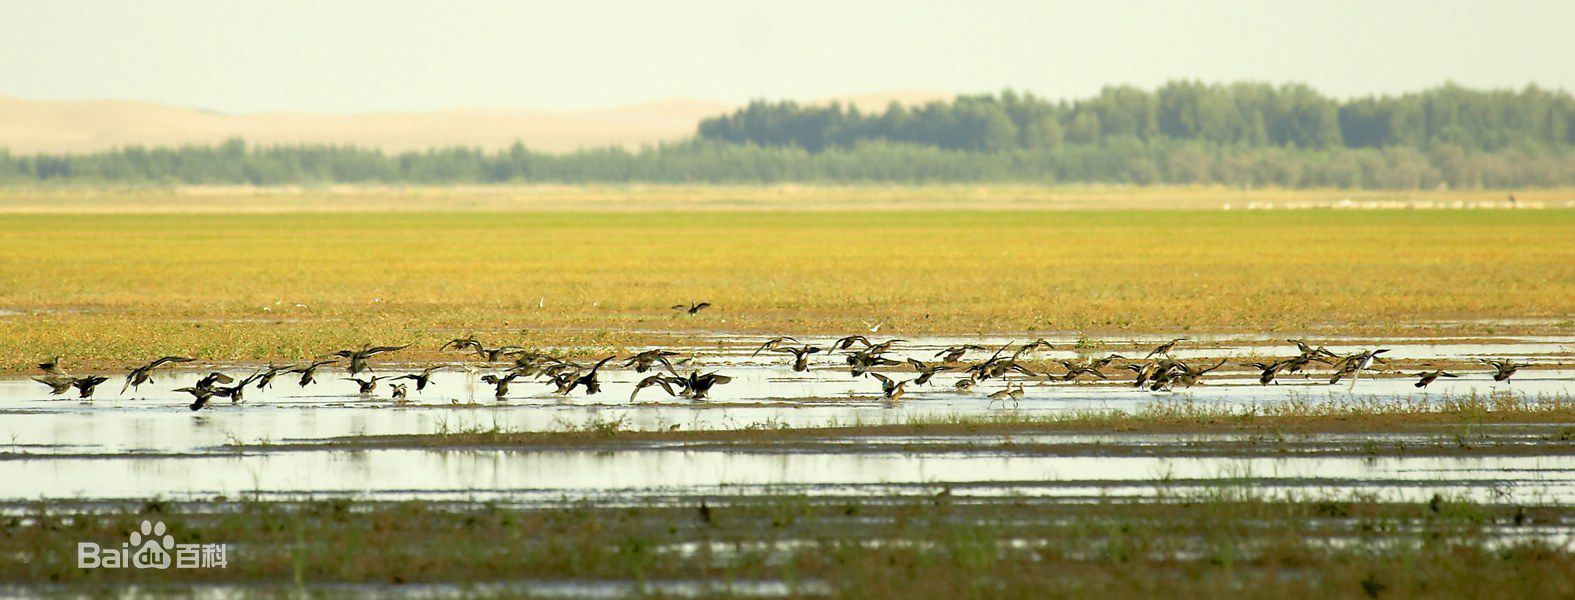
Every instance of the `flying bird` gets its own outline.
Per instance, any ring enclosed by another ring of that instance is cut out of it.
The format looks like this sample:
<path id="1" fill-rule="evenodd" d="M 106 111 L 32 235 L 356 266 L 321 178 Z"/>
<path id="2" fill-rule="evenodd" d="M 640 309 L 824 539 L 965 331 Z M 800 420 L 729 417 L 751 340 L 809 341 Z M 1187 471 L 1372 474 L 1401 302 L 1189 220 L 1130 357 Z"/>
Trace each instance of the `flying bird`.
<path id="1" fill-rule="evenodd" d="M 615 358 L 615 356 L 607 356 L 595 364 L 587 373 L 576 378 L 573 384 L 569 388 L 571 392 L 575 385 L 584 387 L 586 395 L 593 395 L 601 391 L 601 386 L 598 377 L 598 372 L 601 367 L 609 361 Z"/>
<path id="2" fill-rule="evenodd" d="M 452 339 L 446 342 L 440 347 L 440 351 L 452 348 L 458 351 L 462 351 L 474 350 L 479 351 L 483 348 L 482 344 L 473 333 L 465 337 Z"/>
<path id="3" fill-rule="evenodd" d="M 905 392 L 905 386 L 909 381 L 897 382 L 887 377 L 877 373 L 871 373 L 872 376 L 881 382 L 883 398 L 893 401 L 900 401 Z"/>
<path id="4" fill-rule="evenodd" d="M 48 374 L 59 376 L 69 376 L 69 373 L 63 368 L 61 356 L 56 356 L 37 364 L 37 367 Z"/>
<path id="5" fill-rule="evenodd" d="M 379 346 L 375 347 L 365 343 L 361 349 L 348 349 L 336 351 L 331 355 L 350 360 L 347 366 L 348 374 L 355 375 L 364 371 L 369 370 L 368 359 L 378 354 L 397 351 L 407 348 L 409 344 L 398 346 Z"/>
<path id="6" fill-rule="evenodd" d="M 1181 384 L 1185 387 L 1191 387 L 1199 381 L 1206 374 L 1222 367 L 1228 361 L 1222 358 L 1219 362 L 1209 367 L 1201 369 L 1193 369 L 1183 364 L 1175 377 L 1175 382 Z"/>
<path id="7" fill-rule="evenodd" d="M 798 340 L 790 336 L 779 336 L 767 340 L 750 355 L 752 358 L 767 350 L 776 350 L 782 347 L 786 342 L 798 343 Z"/>
<path id="8" fill-rule="evenodd" d="M 629 399 L 632 402 L 640 391 L 648 387 L 658 386 L 670 396 L 676 396 L 677 394 L 672 387 L 676 383 L 682 385 L 685 381 L 683 377 L 668 376 L 657 374 L 645 378 L 636 383 Z"/>
<path id="9" fill-rule="evenodd" d="M 375 391 L 377 386 L 377 382 L 384 378 L 379 376 L 373 376 L 367 379 L 353 378 L 342 378 L 342 379 L 355 382 L 359 388 L 359 394 L 366 396 L 372 395 Z"/>
<path id="10" fill-rule="evenodd" d="M 335 363 L 337 360 L 330 360 L 316 361 L 300 367 L 294 368 L 287 372 L 302 374 L 299 380 L 299 386 L 304 388 L 308 385 L 316 382 L 315 377 L 316 370 L 321 367 Z"/>
<path id="11" fill-rule="evenodd" d="M 48 386 L 51 390 L 51 395 L 61 395 L 72 389 L 74 384 L 74 378 L 68 377 L 52 376 L 54 377 L 34 377 L 33 380 Z"/>
<path id="12" fill-rule="evenodd" d="M 495 387 L 495 398 L 500 401 L 508 394 L 509 384 L 520 375 L 515 372 L 510 372 L 506 375 L 502 376 L 491 374 L 484 375 L 479 379 Z"/>
<path id="13" fill-rule="evenodd" d="M 1295 345 L 1302 356 L 1312 358 L 1326 357 L 1329 358 L 1337 358 L 1337 355 L 1322 346 L 1314 347 L 1306 341 L 1297 339 L 1287 339 L 1286 341 Z"/>
<path id="14" fill-rule="evenodd" d="M 221 372 L 213 371 L 202 377 L 194 384 L 197 387 L 212 388 L 218 383 L 228 384 L 234 382 L 233 378 Z"/>
<path id="15" fill-rule="evenodd" d="M 965 344 L 965 345 L 949 347 L 937 352 L 934 356 L 941 359 L 942 362 L 951 363 L 960 362 L 967 352 L 971 350 L 988 350 L 985 347 L 972 344 Z"/>
<path id="16" fill-rule="evenodd" d="M 1417 388 L 1425 388 L 1436 380 L 1441 377 L 1453 378 L 1458 377 L 1458 375 L 1441 370 L 1426 372 L 1420 372 L 1415 375 L 1420 379 L 1413 385 Z"/>
<path id="17" fill-rule="evenodd" d="M 916 385 L 926 385 L 932 377 L 940 372 L 953 369 L 953 367 L 942 363 L 925 363 L 915 359 L 910 358 L 906 361 L 914 368 L 918 375 L 912 382 Z"/>
<path id="18" fill-rule="evenodd" d="M 1173 348 L 1180 342 L 1189 339 L 1184 337 L 1173 339 L 1156 347 L 1145 356 L 1145 359 L 1150 358 L 1156 355 L 1160 355 L 1169 356 Z"/>
<path id="19" fill-rule="evenodd" d="M 1335 369 L 1328 383 L 1334 385 L 1347 376 L 1352 376 L 1351 385 L 1353 389 L 1361 371 L 1368 368 L 1380 359 L 1379 355 L 1391 351 L 1388 349 L 1377 349 L 1377 350 L 1357 352 L 1346 356 L 1333 363 Z"/>
<path id="20" fill-rule="evenodd" d="M 198 411 L 205 407 L 209 401 L 215 394 L 215 390 L 211 387 L 190 386 L 177 389 L 173 391 L 191 394 L 194 398 L 193 403 L 187 407 L 192 411 Z"/>
<path id="21" fill-rule="evenodd" d="M 860 335 L 853 335 L 841 338 L 832 342 L 830 346 L 831 350 L 835 351 L 840 350 L 848 350 L 854 344 L 860 344 L 867 348 L 872 345 L 867 337 Z"/>
<path id="22" fill-rule="evenodd" d="M 124 394 L 128 388 L 135 390 L 142 384 L 153 382 L 152 371 L 163 365 L 168 364 L 190 362 L 195 360 L 189 357 L 171 356 L 164 356 L 149 363 L 138 367 L 127 367 L 131 370 L 126 376 L 121 393 Z"/>
<path id="23" fill-rule="evenodd" d="M 706 308 L 710 307 L 712 303 L 706 302 L 702 302 L 696 303 L 692 302 L 689 304 L 677 304 L 670 307 L 674 310 L 678 310 L 686 313 L 691 316 L 695 315 Z"/>
<path id="24" fill-rule="evenodd" d="M 1018 349 L 1017 353 L 1020 354 L 1024 352 L 1032 351 L 1041 348 L 1045 350 L 1053 350 L 1053 345 L 1042 337 L 1038 339 L 1025 344 Z"/>
<path id="25" fill-rule="evenodd" d="M 1493 375 L 1493 381 L 1498 382 L 1504 382 L 1511 378 L 1520 368 L 1530 365 L 1526 363 L 1517 363 L 1507 360 L 1478 359 L 1483 363 L 1493 367 L 1495 371 Z"/>
<path id="26" fill-rule="evenodd" d="M 865 351 L 871 354 L 882 354 L 888 352 L 895 344 L 909 341 L 902 339 L 893 339 L 877 344 L 870 344 Z"/>
<path id="27" fill-rule="evenodd" d="M 806 345 L 801 348 L 785 347 L 772 349 L 775 352 L 793 354 L 795 359 L 791 369 L 795 372 L 804 372 L 808 371 L 808 359 L 809 355 L 821 352 L 821 348 L 809 345 Z"/>
<path id="28" fill-rule="evenodd" d="M 1288 361 L 1277 361 L 1270 363 L 1254 362 L 1247 365 L 1260 370 L 1261 373 L 1258 381 L 1262 385 L 1269 385 L 1274 382 L 1280 371 L 1290 363 Z"/>
<path id="29" fill-rule="evenodd" d="M 260 377 L 261 373 L 260 371 L 240 380 L 232 386 L 217 386 L 213 387 L 213 396 L 228 397 L 232 404 L 243 401 L 244 392 L 247 386 Z"/>
<path id="30" fill-rule="evenodd" d="M 714 386 L 729 383 L 733 378 L 713 372 L 701 375 L 696 371 L 692 371 L 681 386 L 684 390 L 682 396 L 698 400 L 706 399 L 710 391 Z"/>
<path id="31" fill-rule="evenodd" d="M 266 389 L 272 382 L 275 377 L 281 374 L 293 372 L 293 366 L 277 366 L 270 363 L 259 375 L 256 381 L 256 388 L 260 390 Z"/>
<path id="32" fill-rule="evenodd" d="M 439 368 L 437 365 L 426 366 L 421 372 L 411 374 L 407 374 L 392 378 L 393 380 L 408 379 L 414 382 L 418 392 L 423 391 L 425 387 L 429 384 L 434 371 Z M 402 387 L 404 384 L 396 384 Z"/>
<path id="33" fill-rule="evenodd" d="M 512 355 L 525 350 L 524 348 L 518 346 L 508 345 L 490 349 L 484 348 L 478 344 L 474 348 L 476 354 L 486 362 L 491 363 L 501 362 L 503 356 Z"/>
<path id="34" fill-rule="evenodd" d="M 847 356 L 846 361 L 850 368 L 850 375 L 856 378 L 868 373 L 875 367 L 899 365 L 903 363 L 866 351 L 857 351 Z"/>
<path id="35" fill-rule="evenodd" d="M 1105 375 L 1097 369 L 1087 365 L 1076 365 L 1069 368 L 1067 372 L 1060 376 L 1046 376 L 1061 381 L 1076 381 L 1081 375 L 1090 375 L 1100 379 L 1108 379 Z"/>
<path id="36" fill-rule="evenodd" d="M 679 356 L 680 353 L 658 348 L 641 352 L 633 355 L 624 361 L 623 366 L 628 367 L 632 366 L 637 373 L 647 373 L 655 364 L 661 364 L 671 372 L 673 368 L 669 358 Z"/>

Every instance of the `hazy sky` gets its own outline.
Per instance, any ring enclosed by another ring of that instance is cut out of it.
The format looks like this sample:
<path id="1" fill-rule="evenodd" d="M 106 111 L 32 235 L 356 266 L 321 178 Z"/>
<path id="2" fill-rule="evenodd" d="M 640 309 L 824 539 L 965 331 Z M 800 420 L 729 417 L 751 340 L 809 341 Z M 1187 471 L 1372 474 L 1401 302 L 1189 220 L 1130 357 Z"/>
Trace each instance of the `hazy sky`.
<path id="1" fill-rule="evenodd" d="M 995 91 L 1009 86 L 1057 98 L 1087 95 L 1107 84 L 1130 83 L 1151 87 L 1170 79 L 1301 81 L 1338 96 L 1415 90 L 1451 79 L 1470 86 L 1541 85 L 1575 90 L 1575 4 L 1568 0 L 1428 1 L 1185 0 L 1149 2 L 799 0 L 780 2 L 665 0 L 619 2 L 584 0 L 513 2 L 415 0 L 345 1 L 0 0 L 0 95 L 42 99 L 122 98 L 236 112 L 291 110 L 358 112 L 489 106 L 592 109 L 680 96 L 737 101 L 757 97 L 810 99 L 852 93 L 908 89 L 966 92 Z"/>

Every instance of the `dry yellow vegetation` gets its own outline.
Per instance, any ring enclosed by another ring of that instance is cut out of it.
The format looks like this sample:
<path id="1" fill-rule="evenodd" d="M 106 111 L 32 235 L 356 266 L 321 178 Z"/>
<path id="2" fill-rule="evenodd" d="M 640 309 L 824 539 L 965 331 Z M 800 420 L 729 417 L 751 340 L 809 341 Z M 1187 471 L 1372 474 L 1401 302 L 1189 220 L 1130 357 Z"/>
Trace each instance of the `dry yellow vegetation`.
<path id="1" fill-rule="evenodd" d="M 1535 328 L 1568 331 L 1575 298 L 1575 212 L 1541 211 L 998 211 L 574 213 L 550 212 L 352 214 L 14 214 L 5 216 L 0 242 L 0 370 L 21 371 L 42 355 L 65 354 L 78 364 L 118 363 L 164 353 L 189 353 L 216 360 L 294 360 L 350 344 L 414 342 L 431 350 L 449 335 L 476 332 L 494 342 L 603 347 L 649 343 L 655 332 L 843 333 L 860 330 L 862 319 L 887 321 L 885 334 L 1083 331 L 1092 335 L 1214 330 L 1387 332 L 1399 325 L 1456 320 L 1545 319 Z M 667 307 L 694 299 L 716 306 L 690 318 Z"/>

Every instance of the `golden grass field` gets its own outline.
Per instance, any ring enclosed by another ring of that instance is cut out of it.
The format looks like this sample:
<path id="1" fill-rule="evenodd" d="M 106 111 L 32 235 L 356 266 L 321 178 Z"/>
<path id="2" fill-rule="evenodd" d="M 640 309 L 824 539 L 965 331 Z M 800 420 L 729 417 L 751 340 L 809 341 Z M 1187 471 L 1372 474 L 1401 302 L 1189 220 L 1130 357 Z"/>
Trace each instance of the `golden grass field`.
<path id="1" fill-rule="evenodd" d="M 479 333 L 493 343 L 607 347 L 648 343 L 656 332 L 849 333 L 862 329 L 861 319 L 887 321 L 883 333 L 1082 332 L 1095 337 L 1194 331 L 1381 333 L 1446 321 L 1540 319 L 1539 324 L 1467 325 L 1459 331 L 1535 329 L 1568 332 L 1575 305 L 1575 214 L 1569 210 L 1288 211 L 970 211 L 964 210 L 567 212 L 563 211 L 217 214 L 6 213 L 0 210 L 0 370 L 25 371 L 39 357 L 65 353 L 73 364 L 110 366 L 163 353 L 195 354 L 209 360 L 295 360 L 347 345 L 416 343 L 429 354 L 450 334 Z M 714 307 L 691 319 L 667 307 L 692 300 L 713 302 Z M 782 193 L 777 189 L 734 188 L 731 193 L 757 199 Z M 177 192 L 137 191 L 150 205 Z M 27 193 L 10 189 L 0 207 L 12 206 Z M 1180 202 L 1198 202 L 1203 192 L 1182 190 Z M 66 189 L 47 193 L 91 197 L 96 193 Z M 833 188 L 826 194 L 840 198 L 859 188 Z M 679 192 L 656 187 L 656 199 Z"/>

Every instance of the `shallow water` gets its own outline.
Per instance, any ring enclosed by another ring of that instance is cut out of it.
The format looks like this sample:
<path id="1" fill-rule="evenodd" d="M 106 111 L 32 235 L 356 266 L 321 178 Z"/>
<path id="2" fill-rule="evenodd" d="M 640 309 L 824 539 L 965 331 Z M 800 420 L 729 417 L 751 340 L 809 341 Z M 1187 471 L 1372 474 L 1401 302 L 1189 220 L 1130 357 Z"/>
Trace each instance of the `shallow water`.
<path id="1" fill-rule="evenodd" d="M 90 402 L 48 399 L 46 388 L 29 380 L 0 380 L 0 452 L 27 446 L 73 452 L 182 452 L 225 444 L 315 440 L 352 435 L 416 434 L 494 428 L 523 431 L 561 430 L 599 421 L 624 420 L 624 428 L 658 430 L 677 425 L 685 429 L 736 429 L 751 426 L 816 426 L 899 422 L 918 416 L 983 415 L 1010 412 L 1027 415 L 1093 410 L 1140 410 L 1152 403 L 1191 403 L 1232 408 L 1295 399 L 1312 403 L 1353 399 L 1346 385 L 1328 386 L 1300 382 L 1266 387 L 1244 379 L 1220 378 L 1174 393 L 1156 393 L 1115 385 L 1027 384 L 1022 402 L 1010 404 L 989 401 L 987 391 L 963 394 L 950 389 L 951 379 L 937 379 L 937 385 L 909 392 L 900 404 L 880 400 L 873 380 L 850 381 L 844 371 L 794 378 L 772 369 L 730 367 L 734 383 L 718 388 L 711 400 L 697 403 L 642 391 L 641 404 L 630 404 L 623 393 L 634 374 L 615 372 L 605 374 L 607 391 L 597 396 L 554 397 L 545 387 L 519 385 L 520 393 L 498 403 L 467 373 L 446 373 L 408 405 L 355 396 L 353 383 L 349 394 L 329 394 L 324 383 L 303 394 L 293 384 L 248 393 L 244 403 L 233 405 L 223 400 L 198 413 L 189 412 L 186 399 L 168 390 L 194 377 L 176 375 L 142 390 L 135 401 L 108 395 Z M 1453 396 L 1511 391 L 1518 394 L 1568 394 L 1575 386 L 1575 371 L 1524 371 L 1511 386 L 1472 378 L 1439 381 L 1422 393 L 1407 379 L 1371 379 L 1358 382 L 1354 398 L 1365 400 L 1412 398 L 1434 402 Z"/>
<path id="2" fill-rule="evenodd" d="M 740 493 L 773 488 L 806 488 L 817 493 L 848 493 L 899 486 L 939 486 L 944 483 L 981 485 L 971 493 L 1014 493 L 1057 496 L 1118 495 L 1153 492 L 1156 481 L 1167 480 L 1183 486 L 1203 480 L 1231 479 L 1269 488 L 1294 487 L 1312 493 L 1368 489 L 1422 499 L 1438 491 L 1492 491 L 1501 500 L 1575 502 L 1575 456 L 1523 456 L 1452 458 L 1424 457 L 1386 458 L 1324 457 L 1311 458 L 1003 456 L 991 453 L 771 453 L 650 449 L 522 451 L 487 449 L 447 450 L 378 449 L 349 451 L 308 451 L 167 458 L 61 458 L 7 462 L 3 467 L 10 482 L 0 494 L 3 501 L 45 498 L 110 499 L 157 497 L 184 499 L 218 496 L 264 498 L 346 494 L 371 498 L 450 498 L 520 500 L 717 491 Z"/>
<path id="3" fill-rule="evenodd" d="M 1388 356 L 1416 359 L 1498 357 L 1538 363 L 1506 384 L 1492 382 L 1483 368 L 1462 369 L 1460 379 L 1442 379 L 1423 391 L 1412 387 L 1413 378 L 1361 378 L 1355 385 L 1321 386 L 1318 379 L 1285 378 L 1282 385 L 1258 386 L 1255 375 L 1236 366 L 1249 355 L 1292 355 L 1290 346 L 1262 346 L 1238 336 L 1194 337 L 1207 349 L 1180 348 L 1177 357 L 1207 359 L 1233 356 L 1228 366 L 1193 388 L 1158 394 L 1115 383 L 1028 383 L 1020 404 L 993 403 L 985 396 L 1003 385 L 991 380 L 970 394 L 951 389 L 958 376 L 944 372 L 928 387 L 912 387 L 901 404 L 882 401 L 876 380 L 851 378 L 838 357 L 819 356 L 809 374 L 788 371 L 791 356 L 749 356 L 757 341 L 718 335 L 684 351 L 704 367 L 734 376 L 703 403 L 671 398 L 654 388 L 643 390 L 634 405 L 627 394 L 641 375 L 622 369 L 603 370 L 604 393 L 555 397 L 546 385 L 518 380 L 507 398 L 498 402 L 473 366 L 440 372 L 426 392 L 411 391 L 413 403 L 395 405 L 382 385 L 376 397 L 360 397 L 342 373 L 322 371 L 317 385 L 300 389 L 292 377 L 280 376 L 269 390 L 248 390 L 245 402 L 233 405 L 222 399 L 197 414 L 185 409 L 190 398 L 172 389 L 190 384 L 198 372 L 161 371 L 157 382 L 121 396 L 118 374 L 89 402 L 49 396 L 45 387 L 24 377 L 0 377 L 0 475 L 14 484 L 0 490 L 0 498 L 191 496 L 256 492 L 271 494 L 332 493 L 430 497 L 482 495 L 548 497 L 742 485 L 810 486 L 829 494 L 840 485 L 857 494 L 864 486 L 984 482 L 998 491 L 1025 485 L 1034 493 L 1095 494 L 1129 490 L 1179 468 L 1183 478 L 1209 479 L 1243 468 L 1301 488 L 1392 486 L 1423 493 L 1425 479 L 1478 491 L 1505 486 L 1574 502 L 1568 457 L 1410 458 L 1371 460 L 1348 458 L 1257 459 L 1134 457 L 1013 457 L 996 454 L 915 456 L 816 452 L 795 454 L 643 449 L 590 452 L 417 451 L 411 450 L 284 452 L 235 456 L 233 447 L 320 440 L 353 435 L 423 434 L 474 429 L 557 430 L 616 420 L 633 429 L 727 429 L 899 422 L 918 416 L 984 415 L 1008 411 L 1029 415 L 1095 409 L 1137 411 L 1152 403 L 1191 403 L 1235 409 L 1276 401 L 1410 400 L 1432 403 L 1450 397 L 1504 393 L 1566 397 L 1575 386 L 1575 370 L 1545 367 L 1569 358 L 1575 338 L 1496 338 L 1454 342 L 1410 337 L 1361 342 L 1395 349 Z M 941 347 L 980 340 L 959 337 L 915 339 L 892 354 L 930 360 Z M 1057 350 L 1033 358 L 1071 358 L 1077 353 Z M 888 372 L 900 378 L 912 377 L 904 366 Z M 1338 352 L 1355 348 L 1323 341 Z M 1174 444 L 1184 441 L 1155 439 L 1143 443 Z M 385 362 L 378 373 L 400 373 Z M 986 346 L 1008 342 L 1002 338 L 982 340 Z"/>

